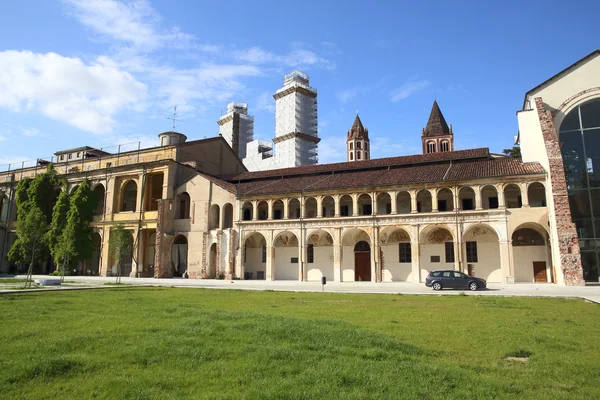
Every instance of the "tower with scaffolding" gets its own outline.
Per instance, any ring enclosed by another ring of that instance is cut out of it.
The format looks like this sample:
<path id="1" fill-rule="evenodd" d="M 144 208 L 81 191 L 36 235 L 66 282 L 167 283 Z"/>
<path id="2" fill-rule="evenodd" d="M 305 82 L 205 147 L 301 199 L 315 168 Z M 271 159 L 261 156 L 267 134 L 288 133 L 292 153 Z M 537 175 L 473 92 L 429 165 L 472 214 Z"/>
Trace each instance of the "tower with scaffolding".
<path id="1" fill-rule="evenodd" d="M 247 150 L 247 144 L 253 141 L 254 129 L 254 117 L 248 114 L 248 106 L 246 103 L 232 102 L 227 105 L 227 110 L 226 114 L 222 115 L 218 122 L 219 126 L 219 133 L 231 146 L 240 159 L 246 158 Z"/>
<path id="2" fill-rule="evenodd" d="M 240 155 L 246 167 L 251 171 L 266 170 L 316 164 L 318 160 L 318 144 L 320 140 L 318 133 L 317 90 L 309 86 L 309 76 L 299 71 L 294 71 L 284 76 L 284 86 L 273 95 L 276 103 L 275 128 L 275 137 L 272 142 L 261 140 L 247 141 L 245 158 Z M 235 138 L 233 134 L 229 137 L 222 133 L 225 138 L 235 150 Z M 228 122 L 220 123 L 229 119 L 228 114 L 219 119 L 219 126 L 224 127 Z M 233 115 L 230 121 L 235 121 Z"/>

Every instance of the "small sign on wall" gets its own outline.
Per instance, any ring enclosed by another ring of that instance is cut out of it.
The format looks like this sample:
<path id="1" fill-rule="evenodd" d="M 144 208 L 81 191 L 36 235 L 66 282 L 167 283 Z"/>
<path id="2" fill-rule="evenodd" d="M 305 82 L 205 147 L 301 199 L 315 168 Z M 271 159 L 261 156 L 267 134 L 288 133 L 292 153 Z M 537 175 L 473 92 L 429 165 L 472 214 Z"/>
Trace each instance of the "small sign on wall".
<path id="1" fill-rule="evenodd" d="M 293 264 L 297 264 L 298 262 L 298 257 L 292 257 L 290 261 Z"/>
<path id="2" fill-rule="evenodd" d="M 432 263 L 439 263 L 440 261 L 440 256 L 431 256 L 430 260 L 431 260 Z"/>

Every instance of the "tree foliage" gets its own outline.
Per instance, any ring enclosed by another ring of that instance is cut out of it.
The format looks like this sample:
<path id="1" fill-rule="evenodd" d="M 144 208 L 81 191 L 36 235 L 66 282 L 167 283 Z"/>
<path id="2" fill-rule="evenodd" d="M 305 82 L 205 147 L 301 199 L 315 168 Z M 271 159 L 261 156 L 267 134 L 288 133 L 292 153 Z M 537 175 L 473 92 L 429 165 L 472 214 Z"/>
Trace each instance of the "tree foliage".
<path id="1" fill-rule="evenodd" d="M 70 198 L 70 206 L 67 215 L 67 219 L 62 241 L 65 246 L 71 249 L 70 258 L 73 262 L 81 262 L 92 258 L 93 247 L 92 238 L 93 231 L 89 224 L 92 220 L 97 203 L 97 195 L 91 189 L 88 181 L 86 180 L 80 184 Z"/>
<path id="2" fill-rule="evenodd" d="M 132 236 L 130 232 L 126 230 L 123 224 L 119 224 L 110 230 L 109 247 L 109 252 L 112 257 L 117 263 L 117 277 L 116 282 L 119 283 L 121 278 L 121 266 L 124 257 L 130 254 L 132 247 Z"/>
<path id="3" fill-rule="evenodd" d="M 52 213 L 51 229 L 47 233 L 47 241 L 51 255 L 54 261 L 58 266 L 63 276 L 69 264 L 69 253 L 65 247 L 63 237 L 65 229 L 67 225 L 67 216 L 70 206 L 70 197 L 66 190 L 60 193 Z"/>
<path id="4" fill-rule="evenodd" d="M 46 230 L 47 224 L 45 214 L 35 205 L 31 207 L 25 218 L 17 221 L 17 240 L 19 244 L 15 251 L 19 251 L 18 258 L 19 262 L 28 261 L 29 265 L 27 276 L 26 285 L 30 283 L 30 279 L 33 271 L 33 265 L 40 260 L 46 247 Z M 16 262 L 10 257 L 15 257 L 15 253 L 9 252 L 9 261 Z"/>
<path id="5" fill-rule="evenodd" d="M 519 146 L 515 145 L 510 149 L 505 149 L 501 152 L 503 152 L 503 154 L 508 155 L 512 157 L 519 158 L 521 157 L 521 151 Z"/>

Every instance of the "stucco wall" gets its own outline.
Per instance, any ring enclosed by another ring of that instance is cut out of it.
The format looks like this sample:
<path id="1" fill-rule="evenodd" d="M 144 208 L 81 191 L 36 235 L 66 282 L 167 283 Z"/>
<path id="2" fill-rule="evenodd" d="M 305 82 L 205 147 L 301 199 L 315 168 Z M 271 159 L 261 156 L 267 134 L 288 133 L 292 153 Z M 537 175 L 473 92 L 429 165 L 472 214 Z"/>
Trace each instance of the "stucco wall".
<path id="1" fill-rule="evenodd" d="M 299 280 L 299 263 L 291 263 L 291 258 L 298 258 L 299 252 L 297 247 L 275 247 L 274 267 L 274 280 Z"/>
<path id="2" fill-rule="evenodd" d="M 328 281 L 333 281 L 334 275 L 334 259 L 333 246 L 322 246 L 320 247 L 314 246 L 314 263 L 306 263 L 305 265 L 307 272 L 307 281 L 320 281 L 322 276 L 326 277 Z"/>
<path id="3" fill-rule="evenodd" d="M 388 282 L 395 281 L 412 281 L 413 278 L 412 273 L 412 262 L 404 263 L 399 263 L 399 243 L 394 243 L 382 247 L 384 262 L 384 273 L 383 280 Z"/>
<path id="4" fill-rule="evenodd" d="M 445 243 L 440 243 L 438 244 L 425 244 L 420 246 L 421 255 L 420 260 L 420 264 L 421 268 L 420 273 L 420 282 L 424 282 L 429 272 L 433 270 L 442 269 L 455 269 L 455 263 L 445 263 Z M 440 262 L 438 263 L 434 262 L 433 264 L 431 261 L 431 256 L 440 256 Z"/>
<path id="5" fill-rule="evenodd" d="M 548 261 L 548 252 L 546 246 L 515 246 L 513 249 L 515 276 L 515 282 L 534 282 L 533 262 L 546 262 L 548 280 L 552 279 L 551 278 L 550 264 Z"/>

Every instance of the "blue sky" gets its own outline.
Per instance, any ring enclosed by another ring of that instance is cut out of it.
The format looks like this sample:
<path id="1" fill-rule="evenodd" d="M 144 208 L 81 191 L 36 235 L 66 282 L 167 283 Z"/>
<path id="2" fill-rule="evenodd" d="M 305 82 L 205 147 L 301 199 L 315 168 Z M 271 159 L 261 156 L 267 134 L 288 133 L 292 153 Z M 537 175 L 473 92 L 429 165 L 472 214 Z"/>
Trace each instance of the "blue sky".
<path id="1" fill-rule="evenodd" d="M 510 146 L 518 128 L 515 112 L 521 107 L 525 92 L 600 46 L 599 1 L 563 3 L 550 1 L 456 2 L 309 1 L 295 2 L 267 1 L 169 1 L 163 0 L 41 1 L 23 0 L 3 4 L 0 26 L 0 164 L 49 156 L 58 150 L 85 145 L 101 147 L 140 141 L 146 146 L 158 144 L 157 134 L 171 128 L 168 118 L 176 104 L 183 120 L 176 129 L 192 139 L 217 136 L 219 115 L 229 101 L 247 102 L 255 120 L 255 138 L 270 139 L 274 136 L 274 92 L 282 85 L 283 75 L 297 68 L 310 75 L 311 85 L 319 90 L 320 162 L 344 161 L 345 132 L 351 125 L 357 110 L 370 132 L 373 158 L 419 153 L 421 128 L 425 125 L 435 97 L 449 123 L 453 124 L 456 149 L 487 146 L 496 153 Z"/>

